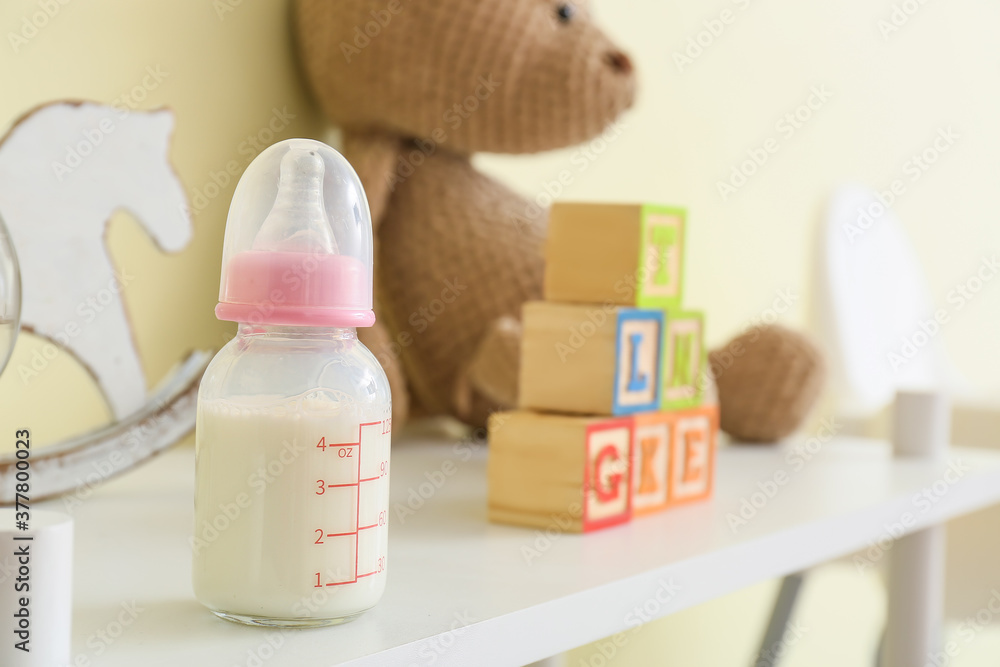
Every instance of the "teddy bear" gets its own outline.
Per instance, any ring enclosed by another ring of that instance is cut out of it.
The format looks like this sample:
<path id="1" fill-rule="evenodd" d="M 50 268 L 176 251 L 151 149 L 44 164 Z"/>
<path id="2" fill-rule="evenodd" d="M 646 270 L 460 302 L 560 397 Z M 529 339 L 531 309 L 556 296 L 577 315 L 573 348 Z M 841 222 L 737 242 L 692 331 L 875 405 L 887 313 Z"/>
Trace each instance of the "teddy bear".
<path id="1" fill-rule="evenodd" d="M 490 412 L 517 405 L 521 304 L 542 298 L 547 211 L 476 169 L 471 159 L 476 152 L 526 154 L 576 145 L 599 136 L 635 102 L 636 75 L 632 60 L 598 28 L 585 2 L 537 0 L 295 0 L 293 22 L 302 70 L 312 95 L 326 116 L 342 130 L 342 152 L 357 171 L 368 196 L 376 236 L 375 269 L 377 325 L 358 333 L 384 367 L 392 389 L 394 422 L 401 424 L 408 415 L 451 415 L 471 425 L 482 425 Z M 792 385 L 802 387 L 804 371 L 810 378 L 804 398 L 811 404 L 818 356 L 801 345 L 769 346 L 765 352 L 798 355 Z M 731 382 L 718 385 L 723 414 Z M 752 437 L 765 440 L 776 432 L 758 426 Z M 788 405 L 775 407 L 788 428 Z M 728 366 L 725 375 L 745 381 L 745 376 Z M 745 353 L 735 366 L 747 366 Z"/>

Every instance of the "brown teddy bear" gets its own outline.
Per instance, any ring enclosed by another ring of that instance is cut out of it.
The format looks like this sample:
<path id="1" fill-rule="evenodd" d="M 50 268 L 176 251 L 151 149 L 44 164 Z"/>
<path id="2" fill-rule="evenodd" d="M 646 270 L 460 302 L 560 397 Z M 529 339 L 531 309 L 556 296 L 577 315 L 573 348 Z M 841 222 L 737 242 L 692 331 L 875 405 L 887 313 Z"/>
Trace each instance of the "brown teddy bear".
<path id="1" fill-rule="evenodd" d="M 542 298 L 544 244 L 547 212 L 476 170 L 470 162 L 473 152 L 530 153 L 570 146 L 598 136 L 634 102 L 636 80 L 632 62 L 594 23 L 585 3 L 532 0 L 296 0 L 294 21 L 303 68 L 313 94 L 327 116 L 343 129 L 343 153 L 356 168 L 367 192 L 376 231 L 376 295 L 379 324 L 359 334 L 384 365 L 393 391 L 395 421 L 402 422 L 409 410 L 421 414 L 450 414 L 470 424 L 481 425 L 490 411 L 516 405 L 520 338 L 519 314 L 523 302 Z M 775 434 L 757 425 L 751 431 L 755 438 Z M 725 415 L 726 392 L 719 392 Z"/>

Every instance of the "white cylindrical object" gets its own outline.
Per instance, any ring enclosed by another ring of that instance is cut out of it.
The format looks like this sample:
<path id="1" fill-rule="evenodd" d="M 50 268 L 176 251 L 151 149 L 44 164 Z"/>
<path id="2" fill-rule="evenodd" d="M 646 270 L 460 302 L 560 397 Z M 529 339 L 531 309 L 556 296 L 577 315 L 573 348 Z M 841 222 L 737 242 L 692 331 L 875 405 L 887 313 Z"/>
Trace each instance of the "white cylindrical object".
<path id="1" fill-rule="evenodd" d="M 937 525 L 903 537 L 896 541 L 889 553 L 888 609 L 883 659 L 884 667 L 909 667 L 928 664 L 940 653 L 943 621 L 945 525 Z M 896 456 L 925 458 L 939 460 L 947 457 L 950 429 L 950 407 L 948 399 L 942 393 L 920 392 L 898 392 L 896 400 L 894 419 L 893 448 Z"/>
<path id="2" fill-rule="evenodd" d="M 0 509 L 0 619 L 0 665 L 15 667 L 48 667 L 69 665 L 72 591 L 73 520 L 68 515 L 44 510 L 30 510 L 29 530 L 17 530 L 15 509 Z M 25 652 L 19 646 L 30 649 Z"/>
<path id="3" fill-rule="evenodd" d="M 931 660 L 941 652 L 942 643 L 945 545 L 946 526 L 937 525 L 900 538 L 889 551 L 888 572 L 888 618 L 884 649 L 884 667 L 907 667 L 939 664 Z"/>
<path id="4" fill-rule="evenodd" d="M 901 391 L 897 393 L 894 413 L 893 440 L 894 455 L 899 456 L 929 457 L 939 459 L 946 457 L 950 434 L 950 402 L 944 393 L 932 392 Z"/>

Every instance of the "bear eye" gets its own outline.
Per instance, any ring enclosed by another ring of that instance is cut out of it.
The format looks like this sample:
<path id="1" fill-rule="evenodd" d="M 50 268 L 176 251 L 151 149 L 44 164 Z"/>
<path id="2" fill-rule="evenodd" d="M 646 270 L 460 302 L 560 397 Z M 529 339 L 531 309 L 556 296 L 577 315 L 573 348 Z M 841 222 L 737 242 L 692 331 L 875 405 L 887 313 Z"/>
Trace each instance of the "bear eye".
<path id="1" fill-rule="evenodd" d="M 558 5 L 556 9 L 556 14 L 558 19 L 561 23 L 566 24 L 570 22 L 574 16 L 576 11 L 574 5 L 566 3 Z"/>

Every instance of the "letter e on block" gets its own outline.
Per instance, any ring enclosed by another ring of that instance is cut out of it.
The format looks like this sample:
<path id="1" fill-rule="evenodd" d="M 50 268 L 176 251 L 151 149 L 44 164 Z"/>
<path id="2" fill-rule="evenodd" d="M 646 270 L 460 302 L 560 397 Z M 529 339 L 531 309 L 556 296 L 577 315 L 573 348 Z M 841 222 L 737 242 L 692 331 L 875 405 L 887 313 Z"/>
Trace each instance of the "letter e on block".
<path id="1" fill-rule="evenodd" d="M 715 452 L 718 427 L 718 410 L 716 406 L 703 406 L 703 407 L 685 410 L 674 414 L 674 425 L 670 450 L 669 502 L 671 506 L 708 498 L 712 495 L 714 480 Z"/>
<path id="2" fill-rule="evenodd" d="M 631 420 L 624 419 L 604 421 L 590 425 L 586 432 L 586 452 L 584 478 L 584 499 L 583 532 L 590 531 L 625 522 L 631 518 L 631 479 L 630 475 L 632 430 Z"/>
<path id="3" fill-rule="evenodd" d="M 656 410 L 660 404 L 663 335 L 664 325 L 664 315 L 662 311 L 642 309 L 623 309 L 619 312 L 616 345 L 616 367 L 613 414 L 618 415 Z"/>
<path id="4" fill-rule="evenodd" d="M 633 425 L 632 462 L 632 511 L 635 516 L 656 512 L 667 508 L 669 500 L 668 493 L 669 479 L 670 447 L 673 430 L 673 416 L 669 413 L 651 413 L 635 415 Z"/>

